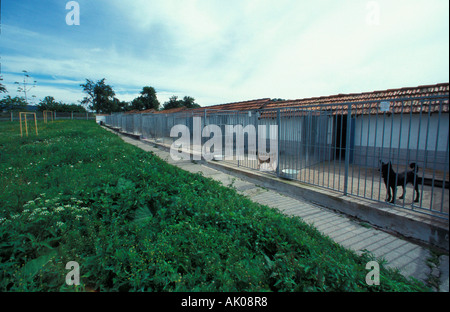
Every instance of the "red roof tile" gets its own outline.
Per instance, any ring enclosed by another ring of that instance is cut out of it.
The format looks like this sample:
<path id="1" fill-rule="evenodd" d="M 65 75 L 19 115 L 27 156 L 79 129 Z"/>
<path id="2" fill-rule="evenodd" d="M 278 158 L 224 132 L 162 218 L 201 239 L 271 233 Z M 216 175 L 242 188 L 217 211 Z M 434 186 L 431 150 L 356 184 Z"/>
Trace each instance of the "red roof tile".
<path id="1" fill-rule="evenodd" d="M 267 98 L 262 99 L 253 100 L 238 102 L 222 104 L 205 107 L 199 108 L 197 110 L 211 109 L 218 110 L 239 111 L 255 110 L 263 108 L 266 105 L 271 102 L 271 99 Z"/>
<path id="2" fill-rule="evenodd" d="M 134 110 L 123 113 L 126 114 L 140 114 L 149 113 L 153 113 L 157 110 L 152 109 L 148 109 L 146 110 Z"/>
<path id="3" fill-rule="evenodd" d="M 378 110 L 380 101 L 391 101 L 391 113 L 408 113 L 411 111 L 417 113 L 430 111 L 431 112 L 439 111 L 442 105 L 442 112 L 449 112 L 449 103 L 448 98 L 441 101 L 431 100 L 419 100 L 418 98 L 437 96 L 449 96 L 449 83 L 442 83 L 442 84 L 422 86 L 410 88 L 393 89 L 355 94 L 340 94 L 336 95 L 274 102 L 269 103 L 263 107 L 275 109 L 280 108 L 296 108 L 303 107 L 309 110 L 329 110 L 338 111 L 339 114 L 347 114 L 348 103 L 352 103 L 352 114 L 375 114 Z"/>
<path id="4" fill-rule="evenodd" d="M 154 111 L 153 114 L 168 114 L 181 112 L 187 110 L 187 108 L 185 107 L 180 107 L 178 108 L 169 109 L 160 111 Z"/>

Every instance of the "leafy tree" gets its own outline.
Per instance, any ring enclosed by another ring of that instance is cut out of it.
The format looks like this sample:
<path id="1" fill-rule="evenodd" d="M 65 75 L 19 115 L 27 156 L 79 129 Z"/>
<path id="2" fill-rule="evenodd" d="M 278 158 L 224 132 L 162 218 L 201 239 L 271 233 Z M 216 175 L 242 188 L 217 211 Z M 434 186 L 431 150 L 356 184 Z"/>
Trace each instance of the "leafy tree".
<path id="1" fill-rule="evenodd" d="M 120 100 L 114 97 L 112 101 L 111 113 L 112 112 L 121 112 L 129 110 L 129 103 L 124 101 L 120 101 Z"/>
<path id="2" fill-rule="evenodd" d="M 157 98 L 156 91 L 153 87 L 149 86 L 145 86 L 147 87 L 144 87 L 140 94 L 142 95 L 138 98 L 140 98 L 144 105 L 144 109 L 153 109 L 158 110 L 160 105 L 160 104 Z"/>
<path id="3" fill-rule="evenodd" d="M 197 108 L 201 106 L 196 103 L 195 104 L 195 99 L 189 96 L 185 96 L 182 100 L 178 100 L 178 96 L 172 96 L 169 100 L 169 101 L 164 103 L 163 110 L 164 110 L 183 107 L 190 108 Z"/>
<path id="4" fill-rule="evenodd" d="M 6 93 L 8 92 L 5 86 L 1 83 L 0 84 L 0 93 Z M 3 81 L 3 79 L 0 75 L 0 81 Z"/>
<path id="5" fill-rule="evenodd" d="M 174 108 L 178 108 L 183 106 L 181 101 L 180 100 L 179 101 L 177 96 L 172 96 L 168 101 L 164 103 L 163 110 L 174 109 Z"/>
<path id="6" fill-rule="evenodd" d="M 79 86 L 83 87 L 83 92 L 87 94 L 87 96 L 85 96 L 81 102 L 81 104 L 86 106 L 93 105 L 95 96 L 94 91 L 95 83 L 92 81 L 88 79 L 86 79 L 86 83 Z"/>
<path id="7" fill-rule="evenodd" d="M 38 111 L 50 110 L 55 111 L 55 108 L 58 103 L 55 101 L 54 97 L 50 96 L 46 96 L 37 106 L 38 106 Z"/>
<path id="8" fill-rule="evenodd" d="M 51 96 L 46 96 L 38 105 L 38 111 L 42 111 L 47 110 L 58 112 L 86 112 L 86 108 L 84 106 L 75 104 L 67 104 L 60 102 L 56 102 L 55 99 Z"/>
<path id="9" fill-rule="evenodd" d="M 145 86 L 147 87 L 143 87 L 142 91 L 140 92 L 140 96 L 139 96 L 132 101 L 129 110 L 144 110 L 151 109 L 158 110 L 160 106 L 160 104 L 157 98 L 156 91 L 153 87 L 149 86 Z"/>
<path id="10" fill-rule="evenodd" d="M 137 97 L 131 102 L 129 108 L 128 106 L 127 110 L 144 110 L 145 108 L 145 106 L 141 98 L 139 97 Z"/>
<path id="11" fill-rule="evenodd" d="M 98 113 L 110 113 L 118 110 L 119 108 L 118 101 L 115 97 L 115 93 L 110 85 L 105 84 L 105 77 L 96 83 L 86 78 L 86 83 L 80 85 L 83 89 L 83 91 L 88 95 L 80 102 L 84 105 L 88 105 L 90 109 L 95 111 Z"/>
<path id="12" fill-rule="evenodd" d="M 187 108 L 199 108 L 200 106 L 199 104 L 195 103 L 195 99 L 189 96 L 185 96 L 182 101 L 184 106 Z"/>
<path id="13" fill-rule="evenodd" d="M 9 95 L 0 100 L 0 110 L 3 111 L 17 111 L 26 109 L 27 105 L 25 99 L 15 96 L 17 97 L 12 98 Z"/>

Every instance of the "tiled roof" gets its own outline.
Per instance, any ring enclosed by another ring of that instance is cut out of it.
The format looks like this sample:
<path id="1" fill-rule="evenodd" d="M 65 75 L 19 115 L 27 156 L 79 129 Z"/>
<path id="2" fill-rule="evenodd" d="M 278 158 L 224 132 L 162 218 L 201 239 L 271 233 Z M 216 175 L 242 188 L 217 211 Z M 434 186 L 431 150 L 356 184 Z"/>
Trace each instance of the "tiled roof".
<path id="1" fill-rule="evenodd" d="M 167 114 L 185 112 L 194 115 L 203 115 L 205 112 L 213 114 L 219 111 L 243 111 L 267 109 L 268 111 L 263 112 L 261 117 L 270 118 L 274 116 L 274 112 L 270 113 L 269 109 L 283 109 L 288 115 L 291 108 L 304 108 L 309 111 L 321 111 L 328 110 L 333 111 L 333 114 L 347 114 L 348 104 L 352 102 L 352 114 L 375 114 L 379 111 L 380 101 L 387 101 L 391 102 L 391 108 L 390 113 L 420 113 L 437 112 L 435 111 L 449 112 L 449 83 L 440 83 L 440 84 L 420 86 L 360 93 L 346 94 L 291 100 L 272 100 L 268 98 L 230 103 L 209 106 L 191 109 L 183 107 L 159 111 L 152 110 L 127 112 L 126 114 L 146 113 L 161 114 Z M 441 101 L 417 99 L 425 97 L 435 97 L 438 96 L 446 96 L 447 98 Z"/>
<path id="2" fill-rule="evenodd" d="M 178 108 L 169 109 L 160 111 L 154 111 L 153 114 L 168 114 L 181 112 L 187 110 L 187 108 L 185 107 L 180 107 Z"/>
<path id="3" fill-rule="evenodd" d="M 138 114 L 153 113 L 157 111 L 153 109 L 148 109 L 146 110 L 134 110 L 123 113 L 126 114 Z"/>
<path id="4" fill-rule="evenodd" d="M 265 99 L 261 99 L 246 101 L 231 103 L 222 104 L 205 107 L 199 108 L 197 110 L 211 109 L 216 110 L 240 111 L 255 110 L 263 108 L 266 105 L 271 102 L 271 98 L 263 98 Z"/>
<path id="5" fill-rule="evenodd" d="M 449 112 L 449 106 L 448 99 L 440 101 L 413 100 L 416 98 L 439 96 L 449 96 L 449 83 L 442 83 L 440 84 L 387 90 L 352 94 L 341 94 L 330 96 L 318 97 L 294 100 L 278 101 L 272 101 L 263 107 L 269 109 L 279 108 L 302 107 L 312 110 L 337 110 L 345 114 L 348 106 L 341 104 L 348 103 L 354 103 L 352 106 L 353 113 L 360 114 L 375 114 L 378 110 L 380 101 L 391 101 L 391 113 L 409 113 L 412 108 L 412 113 L 439 111 L 439 106 L 442 105 L 442 112 Z"/>

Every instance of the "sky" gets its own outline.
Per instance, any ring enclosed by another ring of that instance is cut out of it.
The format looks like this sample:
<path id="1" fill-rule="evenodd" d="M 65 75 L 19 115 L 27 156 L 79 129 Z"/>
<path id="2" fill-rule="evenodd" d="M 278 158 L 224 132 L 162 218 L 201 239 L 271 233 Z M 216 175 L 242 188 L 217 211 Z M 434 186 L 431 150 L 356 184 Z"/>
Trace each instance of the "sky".
<path id="1" fill-rule="evenodd" d="M 382 0 L 376 1 L 354 0 L 137 0 L 77 0 L 75 6 L 65 0 L 1 0 L 1 24 L 0 47 L 1 76 L 10 96 L 20 95 L 14 82 L 24 82 L 23 70 L 28 71 L 30 88 L 36 79 L 36 86 L 29 91 L 30 101 L 37 103 L 46 96 L 52 96 L 58 101 L 78 104 L 85 97 L 80 86 L 87 79 L 97 81 L 106 77 L 106 83 L 112 86 L 119 100 L 132 101 L 146 85 L 154 87 L 161 105 L 172 96 L 191 96 L 202 106 L 266 98 L 298 99 L 339 94 L 355 93 L 449 82 L 449 0 Z M 78 19 L 80 25 L 72 25 Z"/>

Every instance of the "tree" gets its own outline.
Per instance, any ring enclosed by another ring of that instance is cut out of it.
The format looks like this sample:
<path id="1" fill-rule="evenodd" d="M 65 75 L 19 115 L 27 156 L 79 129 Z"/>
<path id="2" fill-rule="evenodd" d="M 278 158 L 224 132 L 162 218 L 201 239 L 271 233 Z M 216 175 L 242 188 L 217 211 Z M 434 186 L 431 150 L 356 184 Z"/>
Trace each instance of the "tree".
<path id="1" fill-rule="evenodd" d="M 26 101 L 22 98 L 18 97 L 11 98 L 9 95 L 0 100 L 0 111 L 17 111 L 26 109 L 27 105 Z"/>
<path id="2" fill-rule="evenodd" d="M 47 110 L 56 111 L 55 109 L 57 104 L 58 104 L 52 96 L 47 96 L 37 105 L 38 107 L 38 111 L 42 111 Z"/>
<path id="3" fill-rule="evenodd" d="M 54 98 L 51 96 L 46 96 L 38 105 L 38 111 L 42 111 L 47 110 L 58 112 L 86 112 L 86 108 L 84 106 L 75 104 L 66 104 L 62 102 L 56 102 Z"/>
<path id="4" fill-rule="evenodd" d="M 177 108 L 182 107 L 182 101 L 178 100 L 178 97 L 176 96 L 172 96 L 172 97 L 168 99 L 170 100 L 164 103 L 163 110 L 165 110 Z"/>
<path id="5" fill-rule="evenodd" d="M 160 105 L 160 104 L 157 98 L 156 91 L 153 87 L 149 86 L 145 86 L 147 87 L 143 87 L 143 89 L 140 94 L 142 95 L 139 97 L 144 105 L 144 109 L 153 109 L 158 110 Z"/>
<path id="6" fill-rule="evenodd" d="M 6 93 L 8 92 L 5 86 L 1 83 L 0 84 L 0 93 Z M 3 79 L 0 75 L 0 81 L 3 81 Z"/>
<path id="7" fill-rule="evenodd" d="M 164 110 L 183 107 L 190 108 L 197 108 L 201 106 L 196 103 L 195 104 L 195 99 L 189 96 L 185 96 L 182 100 L 178 100 L 178 96 L 172 96 L 169 100 L 169 101 L 164 103 L 163 110 Z"/>
<path id="8" fill-rule="evenodd" d="M 131 102 L 129 108 L 128 106 L 128 110 L 144 110 L 145 108 L 144 104 L 141 98 L 139 97 L 137 97 Z"/>
<path id="9" fill-rule="evenodd" d="M 184 106 L 187 108 L 197 108 L 202 107 L 199 104 L 195 103 L 195 99 L 189 96 L 185 96 L 182 101 Z"/>
<path id="10" fill-rule="evenodd" d="M 89 109 L 93 110 L 97 113 L 109 113 L 119 111 L 118 101 L 115 97 L 115 93 L 110 85 L 105 84 L 105 77 L 96 83 L 86 78 L 86 83 L 80 85 L 83 89 L 83 91 L 88 95 L 80 102 L 84 105 L 87 105 Z"/>
<path id="11" fill-rule="evenodd" d="M 86 83 L 79 86 L 83 87 L 83 92 L 87 94 L 87 96 L 82 99 L 81 104 L 86 106 L 87 108 L 89 105 L 93 105 L 94 99 L 94 86 L 95 86 L 94 82 L 88 79 L 86 79 Z"/>
<path id="12" fill-rule="evenodd" d="M 111 113 L 112 112 L 120 112 L 127 111 L 129 106 L 128 102 L 122 101 L 114 97 L 112 101 Z"/>
<path id="13" fill-rule="evenodd" d="M 147 87 L 143 87 L 142 91 L 140 92 L 140 96 L 134 99 L 131 103 L 130 110 L 144 110 L 151 109 L 158 110 L 160 106 L 160 104 L 157 98 L 156 91 L 153 87 L 149 86 L 145 86 Z"/>

